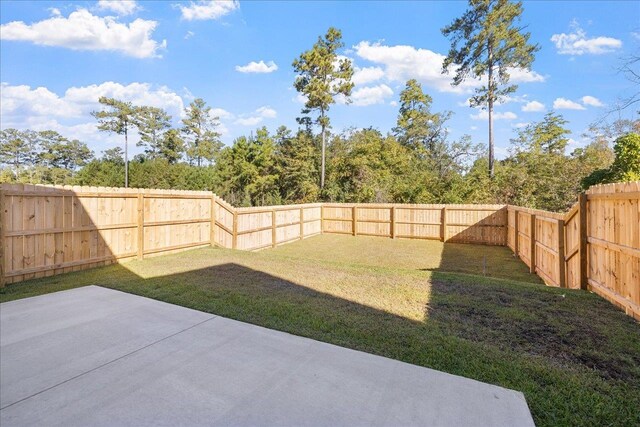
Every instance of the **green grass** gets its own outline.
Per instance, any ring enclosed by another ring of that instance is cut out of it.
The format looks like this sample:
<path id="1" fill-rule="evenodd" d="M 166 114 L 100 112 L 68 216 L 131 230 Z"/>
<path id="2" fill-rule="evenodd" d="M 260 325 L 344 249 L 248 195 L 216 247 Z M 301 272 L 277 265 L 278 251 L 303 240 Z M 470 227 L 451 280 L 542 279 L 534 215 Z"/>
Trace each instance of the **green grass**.
<path id="1" fill-rule="evenodd" d="M 253 253 L 216 249 L 202 249 L 11 285 L 0 291 L 0 302 L 74 287 L 97 284 L 340 345 L 523 391 L 538 426 L 574 425 L 579 426 L 640 425 L 640 325 L 606 301 L 588 292 L 545 287 L 507 248 L 378 238 L 325 235 L 273 249 Z"/>

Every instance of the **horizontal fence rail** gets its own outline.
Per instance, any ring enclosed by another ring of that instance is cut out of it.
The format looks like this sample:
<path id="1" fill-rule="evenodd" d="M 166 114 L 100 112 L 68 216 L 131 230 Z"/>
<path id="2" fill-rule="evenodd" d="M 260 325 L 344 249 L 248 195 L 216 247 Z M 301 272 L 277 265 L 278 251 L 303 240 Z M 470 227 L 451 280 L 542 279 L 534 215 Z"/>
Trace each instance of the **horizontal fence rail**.
<path id="1" fill-rule="evenodd" d="M 209 245 L 240 250 L 258 250 L 277 246 L 323 233 L 415 239 L 432 239 L 453 243 L 468 243 L 507 246 L 536 274 L 548 285 L 577 289 L 589 289 L 621 307 L 629 314 L 640 320 L 640 182 L 592 186 L 567 213 L 562 214 L 508 205 L 369 204 L 323 203 L 243 208 L 235 208 L 211 192 L 10 184 L 2 184 L 0 191 L 0 247 L 2 251 L 1 272 L 2 284 L 63 273 Z"/>

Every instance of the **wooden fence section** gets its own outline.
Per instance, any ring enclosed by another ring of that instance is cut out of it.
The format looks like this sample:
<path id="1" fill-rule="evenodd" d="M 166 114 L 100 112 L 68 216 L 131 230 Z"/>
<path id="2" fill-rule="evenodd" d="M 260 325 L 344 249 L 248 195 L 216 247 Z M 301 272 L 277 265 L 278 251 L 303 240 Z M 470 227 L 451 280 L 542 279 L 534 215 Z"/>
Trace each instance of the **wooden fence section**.
<path id="1" fill-rule="evenodd" d="M 98 187 L 40 186 L 16 184 L 2 184 L 0 196 L 1 228 L 0 237 L 2 252 L 2 277 L 4 282 L 9 283 L 105 265 L 113 262 L 211 244 L 211 224 L 212 194 L 207 192 L 172 191 L 127 189 Z"/>
<path id="2" fill-rule="evenodd" d="M 394 238 L 429 239 L 440 240 L 444 242 L 475 243 L 497 245 L 506 245 L 507 214 L 505 205 L 436 205 L 382 204 L 337 204 L 325 203 L 322 207 L 322 232 L 330 234 L 342 234 L 376 236 Z"/>
<path id="3" fill-rule="evenodd" d="M 508 245 L 514 253 L 549 285 L 577 289 L 589 289 L 624 309 L 627 313 L 640 320 L 640 182 L 632 182 L 594 186 L 580 196 L 579 201 L 565 214 L 508 206 Z"/>
<path id="4" fill-rule="evenodd" d="M 587 248 L 583 266 L 586 276 L 586 287 L 623 308 L 628 313 L 640 320 L 640 182 L 631 182 L 590 187 L 585 196 L 586 211 L 585 215 L 587 219 L 582 244 Z"/>
<path id="5" fill-rule="evenodd" d="M 529 267 L 531 272 L 537 274 L 549 285 L 566 287 L 565 275 L 561 268 L 560 260 L 564 257 L 565 246 L 564 239 L 564 215 L 545 211 L 512 206 L 508 206 L 508 239 L 507 246 Z"/>
<path id="6" fill-rule="evenodd" d="M 276 246 L 316 235 L 321 233 L 321 204 L 303 204 L 299 205 L 274 206 L 249 208 L 236 208 L 235 218 L 231 230 L 232 239 L 230 247 L 243 250 L 256 250 Z"/>

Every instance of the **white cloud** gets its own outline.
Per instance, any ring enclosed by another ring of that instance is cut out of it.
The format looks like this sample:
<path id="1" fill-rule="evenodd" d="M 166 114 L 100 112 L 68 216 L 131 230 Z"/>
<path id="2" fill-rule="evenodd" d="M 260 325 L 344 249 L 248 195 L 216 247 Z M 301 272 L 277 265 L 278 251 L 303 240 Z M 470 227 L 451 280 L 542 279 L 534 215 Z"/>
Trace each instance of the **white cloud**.
<path id="1" fill-rule="evenodd" d="M 388 46 L 377 43 L 371 43 L 367 41 L 363 41 L 352 47 L 356 54 L 361 58 L 374 63 L 383 65 L 385 76 L 389 80 L 403 83 L 412 78 L 418 79 L 435 89 L 446 92 L 461 92 L 463 88 L 456 88 L 451 86 L 451 77 L 441 74 L 442 64 L 445 56 L 426 49 L 417 48 L 405 45 Z M 469 81 L 462 84 L 468 87 L 473 86 Z"/>
<path id="2" fill-rule="evenodd" d="M 367 106 L 377 104 L 381 104 L 385 102 L 385 99 L 393 95 L 393 90 L 388 86 L 384 84 L 370 87 L 364 87 L 357 89 L 352 92 L 351 98 L 353 105 L 360 106 Z M 344 103 L 344 99 L 338 102 Z"/>
<path id="3" fill-rule="evenodd" d="M 195 32 L 191 31 L 187 31 L 187 32 L 184 37 L 185 40 L 189 39 L 195 35 Z"/>
<path id="4" fill-rule="evenodd" d="M 252 117 L 241 118 L 237 119 L 235 123 L 242 126 L 254 126 L 262 122 L 263 118 L 259 116 L 250 116 Z"/>
<path id="5" fill-rule="evenodd" d="M 258 62 L 252 61 L 246 65 L 242 66 L 236 66 L 235 70 L 242 73 L 270 73 L 276 71 L 278 67 L 273 60 L 266 63 L 262 60 Z"/>
<path id="6" fill-rule="evenodd" d="M 510 81 L 517 83 L 545 82 L 546 78 L 542 75 L 534 71 L 520 68 L 514 68 L 512 67 L 508 69 L 508 73 L 510 77 Z"/>
<path id="7" fill-rule="evenodd" d="M 45 87 L 38 87 L 32 90 L 30 86 L 24 85 L 13 86 L 3 82 L 1 86 L 0 97 L 0 116 L 3 118 L 19 114 L 41 116 L 75 117 L 82 114 L 82 110 L 76 105 L 67 102 Z"/>
<path id="8" fill-rule="evenodd" d="M 378 67 L 369 67 L 359 68 L 354 66 L 354 74 L 351 81 L 356 85 L 360 85 L 370 83 L 379 80 L 384 77 L 384 70 Z"/>
<path id="9" fill-rule="evenodd" d="M 51 15 L 54 16 L 60 16 L 61 14 L 61 13 L 60 9 L 53 7 L 49 8 L 46 10 L 50 11 Z"/>
<path id="10" fill-rule="evenodd" d="M 210 116 L 212 117 L 216 117 L 220 119 L 233 119 L 234 115 L 226 110 L 225 110 L 221 108 L 212 108 L 210 111 Z"/>
<path id="11" fill-rule="evenodd" d="M 166 48 L 166 40 L 159 42 L 151 38 L 157 25 L 156 21 L 137 19 L 128 24 L 118 22 L 114 17 L 97 17 L 87 10 L 81 8 L 71 13 L 68 18 L 56 16 L 28 25 L 21 21 L 13 21 L 0 26 L 0 36 L 1 40 L 30 41 L 37 45 L 63 47 L 75 50 L 87 50 L 98 51 L 103 50 L 120 52 L 126 55 L 139 58 L 160 57 L 158 50 Z"/>
<path id="12" fill-rule="evenodd" d="M 191 101 L 195 100 L 195 96 L 192 93 L 187 87 L 183 87 L 182 90 L 182 96 L 183 100 Z"/>
<path id="13" fill-rule="evenodd" d="M 598 98 L 591 96 L 583 96 L 581 99 L 583 104 L 588 106 L 599 107 L 603 107 L 604 105 Z"/>
<path id="14" fill-rule="evenodd" d="M 361 58 L 383 66 L 384 77 L 391 81 L 404 83 L 409 79 L 414 78 L 419 80 L 428 86 L 441 92 L 450 92 L 459 93 L 468 92 L 482 84 L 482 80 L 472 79 L 467 80 L 457 87 L 450 86 L 455 73 L 441 74 L 442 66 L 445 56 L 427 49 L 417 48 L 406 45 L 387 46 L 380 43 L 373 43 L 366 41 L 362 41 L 353 47 L 355 53 Z M 511 82 L 541 82 L 545 80 L 544 76 L 532 71 L 517 69 L 510 69 Z"/>
<path id="15" fill-rule="evenodd" d="M 184 104 L 180 95 L 165 86 L 155 88 L 149 83 L 139 83 L 137 82 L 126 85 L 113 82 L 105 82 L 99 85 L 96 84 L 83 87 L 73 87 L 68 89 L 65 93 L 64 99 L 73 104 L 82 106 L 84 110 L 99 107 L 98 98 L 102 96 L 109 97 L 132 102 L 135 105 L 145 105 L 157 107 L 165 109 L 170 114 L 175 117 L 179 116 L 183 111 Z"/>
<path id="16" fill-rule="evenodd" d="M 305 95 L 301 93 L 297 93 L 295 97 L 293 98 L 292 99 L 293 102 L 301 104 L 306 104 L 306 103 L 308 99 Z"/>
<path id="17" fill-rule="evenodd" d="M 553 107 L 555 109 L 578 110 L 585 110 L 585 107 L 578 103 L 564 98 L 556 98 L 558 99 L 554 100 Z"/>
<path id="18" fill-rule="evenodd" d="M 38 87 L 33 89 L 29 86 L 23 85 L 13 86 L 7 83 L 2 83 L 0 94 L 0 116 L 4 125 L 5 120 L 14 123 L 39 118 L 48 120 L 52 118 L 67 119 L 79 119 L 88 118 L 91 111 L 101 109 L 98 100 L 101 96 L 111 97 L 131 102 L 135 105 L 148 105 L 162 108 L 175 117 L 182 113 L 184 105 L 181 96 L 164 86 L 154 88 L 150 83 L 132 83 L 128 85 L 112 82 L 97 84 L 81 87 L 71 87 L 61 96 L 44 87 Z"/>
<path id="19" fill-rule="evenodd" d="M 622 41 L 618 39 L 603 36 L 588 38 L 586 33 L 574 19 L 570 26 L 573 32 L 556 34 L 552 35 L 551 40 L 555 45 L 559 54 L 564 55 L 602 54 L 613 52 L 622 47 Z"/>
<path id="20" fill-rule="evenodd" d="M 513 128 L 520 129 L 525 127 L 529 125 L 529 123 L 527 122 L 519 122 L 512 125 Z"/>
<path id="21" fill-rule="evenodd" d="M 398 102 L 396 101 L 392 101 L 388 104 L 393 107 L 394 107 L 398 106 Z"/>
<path id="22" fill-rule="evenodd" d="M 515 96 L 513 95 L 504 95 L 494 103 L 495 106 L 504 105 L 511 103 L 528 103 L 528 95 Z M 470 107 L 472 99 L 468 97 L 466 100 L 457 102 L 457 105 L 463 107 Z"/>
<path id="23" fill-rule="evenodd" d="M 492 116 L 494 120 L 512 120 L 517 119 L 517 115 L 512 112 L 493 112 Z M 476 120 L 488 120 L 488 113 L 486 110 L 482 110 L 477 114 L 470 114 L 471 119 Z"/>
<path id="24" fill-rule="evenodd" d="M 98 10 L 106 10 L 114 12 L 119 16 L 126 16 L 131 14 L 142 8 L 133 0 L 99 0 L 97 6 Z"/>
<path id="25" fill-rule="evenodd" d="M 526 103 L 526 104 L 522 106 L 522 111 L 525 112 L 541 112 L 545 110 L 545 107 L 543 103 L 536 101 L 531 101 Z"/>
<path id="26" fill-rule="evenodd" d="M 178 125 L 184 106 L 182 97 L 165 86 L 155 86 L 148 83 L 133 83 L 126 85 L 113 82 L 104 83 L 78 87 L 70 87 L 63 93 L 58 94 L 45 87 L 32 88 L 25 85 L 13 85 L 2 83 L 0 89 L 0 122 L 3 128 L 10 128 L 40 130 L 54 129 L 68 138 L 81 140 L 89 144 L 90 148 L 98 152 L 108 147 L 104 144 L 122 144 L 121 136 L 98 131 L 95 120 L 89 112 L 101 109 L 98 98 L 104 96 L 130 101 L 135 105 L 148 105 L 163 108 L 173 117 L 174 125 Z M 137 134 L 131 131 L 130 138 L 130 148 L 133 148 L 138 139 Z"/>
<path id="27" fill-rule="evenodd" d="M 269 106 L 262 106 L 254 111 L 251 115 L 247 116 L 242 116 L 237 119 L 234 123 L 243 126 L 254 126 L 260 123 L 265 119 L 269 119 L 277 117 L 277 112 Z"/>
<path id="28" fill-rule="evenodd" d="M 277 117 L 277 113 L 275 110 L 268 106 L 264 106 L 259 108 L 255 111 L 262 117 L 265 118 L 273 118 Z"/>
<path id="29" fill-rule="evenodd" d="M 182 18 L 186 20 L 216 20 L 238 9 L 239 7 L 239 2 L 235 0 L 201 0 L 189 2 L 189 5 L 177 4 L 178 8 L 181 10 Z"/>

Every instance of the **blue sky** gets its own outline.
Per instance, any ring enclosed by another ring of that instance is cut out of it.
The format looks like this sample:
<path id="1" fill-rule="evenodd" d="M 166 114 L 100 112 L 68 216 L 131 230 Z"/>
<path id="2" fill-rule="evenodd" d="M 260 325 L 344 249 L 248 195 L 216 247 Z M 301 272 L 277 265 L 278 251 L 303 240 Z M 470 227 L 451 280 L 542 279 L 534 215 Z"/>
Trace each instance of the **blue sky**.
<path id="1" fill-rule="evenodd" d="M 295 76 L 290 63 L 332 25 L 342 30 L 345 47 L 341 53 L 353 61 L 356 71 L 352 105 L 333 105 L 330 114 L 334 131 L 372 126 L 386 133 L 394 126 L 397 116 L 397 99 L 407 79 L 417 78 L 433 99 L 433 111 L 452 110 L 454 114 L 449 126 L 453 139 L 469 133 L 475 142 L 487 142 L 487 122 L 482 113 L 465 105 L 473 87 L 473 81 L 461 88 L 451 88 L 449 77 L 440 74 L 442 58 L 450 46 L 439 30 L 465 11 L 467 2 L 322 2 L 114 1 L 50 2 L 4 1 L 0 2 L 0 79 L 2 83 L 0 120 L 2 128 L 54 129 L 66 136 L 82 140 L 98 153 L 121 143 L 121 137 L 99 133 L 89 112 L 98 108 L 97 100 L 102 94 L 167 109 L 178 126 L 182 108 L 195 97 L 202 97 L 220 118 L 223 143 L 229 144 L 237 137 L 264 125 L 273 131 L 282 124 L 295 128 L 302 104 L 292 85 Z M 497 108 L 496 133 L 496 156 L 505 157 L 510 140 L 520 126 L 539 120 L 551 109 L 564 114 L 572 131 L 570 149 L 586 144 L 582 134 L 590 123 L 601 118 L 632 86 L 617 70 L 622 58 L 638 50 L 640 43 L 640 1 L 584 1 L 524 1 L 523 22 L 541 48 L 530 72 L 513 72 L 512 77 L 520 86 L 515 95 Z"/>

